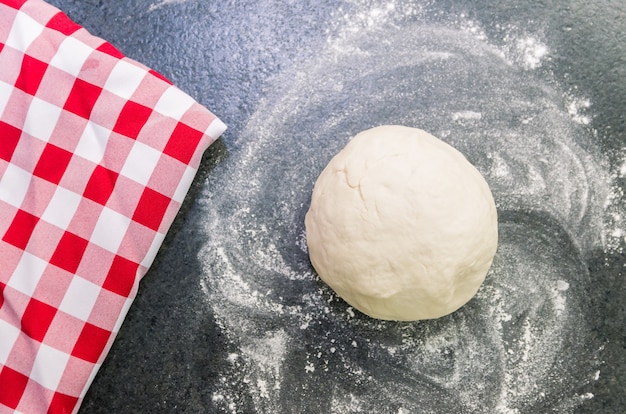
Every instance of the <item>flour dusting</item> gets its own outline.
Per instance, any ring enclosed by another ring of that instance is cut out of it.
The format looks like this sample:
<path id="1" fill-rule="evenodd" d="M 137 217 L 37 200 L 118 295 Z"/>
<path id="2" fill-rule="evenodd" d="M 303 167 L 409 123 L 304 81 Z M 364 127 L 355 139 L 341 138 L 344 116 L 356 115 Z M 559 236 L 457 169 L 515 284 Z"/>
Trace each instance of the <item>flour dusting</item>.
<path id="1" fill-rule="evenodd" d="M 452 114 L 452 120 L 456 121 L 469 120 L 479 120 L 482 118 L 482 114 L 478 112 L 470 111 L 459 111 L 461 112 L 456 112 Z"/>
<path id="2" fill-rule="evenodd" d="M 535 69 L 539 68 L 549 51 L 546 45 L 532 37 L 526 37 L 516 41 L 516 48 L 523 60 L 523 67 L 527 69 Z"/>
<path id="3" fill-rule="evenodd" d="M 165 6 L 176 4 L 178 4 L 186 2 L 188 0 L 160 0 L 155 2 L 148 7 L 148 12 L 151 12 L 159 9 Z"/>
<path id="4" fill-rule="evenodd" d="M 593 104 L 588 98 L 560 90 L 546 74 L 537 72 L 554 51 L 538 36 L 511 30 L 502 46 L 493 46 L 482 27 L 464 16 L 450 16 L 448 25 L 429 20 L 428 11 L 404 2 L 355 1 L 335 12 L 324 44 L 307 59 L 273 78 L 266 96 L 234 144 L 239 148 L 223 175 L 227 178 L 205 190 L 200 201 L 208 241 L 198 256 L 205 267 L 202 288 L 219 326 L 238 350 L 227 357 L 235 381 L 225 380 L 214 396 L 214 404 L 227 412 L 242 412 L 247 400 L 256 412 L 404 413 L 415 412 L 465 412 L 506 414 L 551 411 L 570 412 L 594 396 L 583 388 L 601 376 L 601 362 L 596 359 L 599 347 L 584 317 L 591 306 L 588 291 L 591 281 L 586 261 L 596 251 L 618 250 L 624 235 L 622 195 L 615 181 L 626 176 L 626 160 L 613 170 L 594 143 L 596 132 L 591 129 Z M 376 125 L 393 123 L 423 128 L 459 149 L 482 172 L 492 189 L 499 210 L 500 244 L 492 269 L 476 298 L 460 310 L 442 319 L 412 323 L 376 321 L 353 310 L 319 280 L 308 260 L 303 221 L 314 181 L 324 166 L 355 133 Z"/>

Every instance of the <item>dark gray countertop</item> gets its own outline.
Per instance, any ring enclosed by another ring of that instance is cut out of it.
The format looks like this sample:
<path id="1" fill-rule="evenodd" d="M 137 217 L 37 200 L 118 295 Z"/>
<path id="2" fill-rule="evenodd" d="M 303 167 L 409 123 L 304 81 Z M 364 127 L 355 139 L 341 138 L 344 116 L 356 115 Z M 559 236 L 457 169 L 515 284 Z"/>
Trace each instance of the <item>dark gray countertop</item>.
<path id="1" fill-rule="evenodd" d="M 208 150 L 192 189 L 137 297 L 109 355 L 86 396 L 80 412 L 369 413 L 626 413 L 626 253 L 626 153 L 626 4 L 614 1 L 397 1 L 351 0 L 347 1 L 53 0 L 54 4 L 93 33 L 116 45 L 123 52 L 162 73 L 229 124 L 228 132 Z M 307 258 L 303 222 L 313 182 L 328 161 L 356 132 L 386 122 L 424 128 L 462 150 L 488 180 L 499 208 L 500 246 L 493 267 L 477 297 L 455 314 L 433 321 L 402 323 L 373 321 L 348 307 L 315 277 Z"/>

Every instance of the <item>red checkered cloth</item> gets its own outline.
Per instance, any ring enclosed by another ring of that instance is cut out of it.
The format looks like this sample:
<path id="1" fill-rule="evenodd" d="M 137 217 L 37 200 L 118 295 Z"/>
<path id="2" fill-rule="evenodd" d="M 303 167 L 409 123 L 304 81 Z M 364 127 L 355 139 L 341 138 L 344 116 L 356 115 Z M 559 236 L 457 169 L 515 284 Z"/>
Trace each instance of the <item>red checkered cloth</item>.
<path id="1" fill-rule="evenodd" d="M 53 6 L 38 0 L 0 0 L 0 412 L 68 413 L 77 411 L 88 387 L 102 363 L 137 292 L 138 283 L 151 264 L 189 188 L 205 149 L 225 130 L 224 124 L 205 108 L 154 71 L 126 57 L 107 42 L 88 33 Z"/>

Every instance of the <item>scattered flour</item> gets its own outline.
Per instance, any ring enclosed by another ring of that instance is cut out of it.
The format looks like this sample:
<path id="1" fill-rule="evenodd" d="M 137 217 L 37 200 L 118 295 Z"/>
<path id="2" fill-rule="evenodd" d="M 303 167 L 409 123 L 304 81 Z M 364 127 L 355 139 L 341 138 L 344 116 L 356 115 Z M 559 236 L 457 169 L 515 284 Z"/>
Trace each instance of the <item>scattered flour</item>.
<path id="1" fill-rule="evenodd" d="M 456 112 L 452 114 L 452 119 L 453 121 L 466 120 L 479 120 L 482 118 L 482 114 L 478 112 L 470 111 L 459 111 L 461 112 Z"/>
<path id="2" fill-rule="evenodd" d="M 171 5 L 174 4 L 178 4 L 186 2 L 188 0 L 161 0 L 151 4 L 148 8 L 148 12 L 151 12 L 159 9 L 165 6 Z"/>
<path id="3" fill-rule="evenodd" d="M 587 99 L 573 98 L 571 102 L 568 105 L 567 109 L 568 113 L 572 118 L 576 122 L 584 125 L 588 125 L 591 121 L 591 118 L 587 115 L 581 113 L 591 107 L 591 102 Z"/>
<path id="4" fill-rule="evenodd" d="M 449 19 L 452 24 L 430 23 L 423 8 L 401 2 L 352 1 L 350 7 L 338 8 L 327 31 L 327 44 L 313 54 L 309 66 L 287 69 L 271 82 L 271 88 L 236 144 L 241 148 L 223 169 L 223 178 L 204 191 L 200 201 L 208 241 L 198 257 L 205 265 L 202 289 L 219 325 L 238 350 L 225 357 L 244 385 L 225 380 L 213 398 L 215 404 L 232 413 L 247 409 L 241 395 L 249 396 L 254 412 L 286 412 L 297 407 L 332 413 L 383 412 L 465 412 L 510 414 L 554 409 L 569 413 L 594 395 L 579 392 L 582 386 L 600 378 L 599 362 L 593 358 L 598 348 L 581 319 L 586 315 L 589 274 L 582 262 L 594 249 L 620 249 L 624 235 L 622 195 L 615 180 L 626 176 L 626 158 L 612 174 L 605 159 L 594 148 L 590 99 L 559 91 L 534 73 L 550 57 L 551 49 L 536 35 L 510 33 L 504 47 L 494 47 L 479 24 L 459 15 Z M 492 271 L 476 298 L 462 310 L 439 320 L 410 324 L 376 321 L 355 312 L 319 281 L 308 262 L 303 220 L 313 182 L 321 169 L 355 132 L 382 122 L 420 126 L 445 139 L 466 154 L 490 182 L 501 216 L 501 243 Z M 542 406 L 559 400 L 558 406 Z"/>
<path id="5" fill-rule="evenodd" d="M 522 59 L 524 69 L 537 69 L 542 65 L 542 61 L 547 57 L 549 51 L 546 45 L 542 43 L 534 37 L 526 37 L 518 40 L 516 43 L 516 48 Z"/>

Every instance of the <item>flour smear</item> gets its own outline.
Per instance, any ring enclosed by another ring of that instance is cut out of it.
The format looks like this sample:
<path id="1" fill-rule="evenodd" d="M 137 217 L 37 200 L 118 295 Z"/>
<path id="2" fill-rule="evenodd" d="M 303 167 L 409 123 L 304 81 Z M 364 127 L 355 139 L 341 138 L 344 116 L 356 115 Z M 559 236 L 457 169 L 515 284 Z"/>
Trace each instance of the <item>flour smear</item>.
<path id="1" fill-rule="evenodd" d="M 327 29 L 327 42 L 304 59 L 271 80 L 265 97 L 239 137 L 221 180 L 203 191 L 200 201 L 207 241 L 198 258 L 204 265 L 203 289 L 212 312 L 230 343 L 238 350 L 227 357 L 230 368 L 211 401 L 220 412 L 243 412 L 251 407 L 257 412 L 381 413 L 444 412 L 493 413 L 570 412 L 593 396 L 584 387 L 602 376 L 602 362 L 595 358 L 602 345 L 595 340 L 587 317 L 591 303 L 587 293 L 592 283 L 586 262 L 594 252 L 620 248 L 625 230 L 616 180 L 625 175 L 626 166 L 613 172 L 595 144 L 595 133 L 589 126 L 594 103 L 560 87 L 542 67 L 553 51 L 539 36 L 513 29 L 502 46 L 494 46 L 479 25 L 460 15 L 433 23 L 424 9 L 400 2 L 353 1 L 348 9 L 338 9 Z M 332 156 L 357 132 L 381 124 L 399 124 L 423 128 L 459 149 L 482 172 L 491 187 L 499 210 L 500 242 L 494 265 L 476 298 L 456 313 L 437 320 L 408 323 L 375 321 L 353 310 L 317 278 L 308 260 L 303 220 L 315 179 Z"/>

